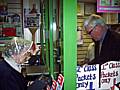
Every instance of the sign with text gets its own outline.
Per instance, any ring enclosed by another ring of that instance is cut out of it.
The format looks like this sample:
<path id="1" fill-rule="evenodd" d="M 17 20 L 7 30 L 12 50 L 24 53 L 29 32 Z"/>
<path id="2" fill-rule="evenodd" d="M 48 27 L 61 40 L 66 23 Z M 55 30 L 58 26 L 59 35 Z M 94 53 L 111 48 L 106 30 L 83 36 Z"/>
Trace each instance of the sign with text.
<path id="1" fill-rule="evenodd" d="M 39 21 L 40 17 L 39 19 L 39 14 L 27 14 L 29 15 L 25 15 L 25 28 L 34 27 L 39 27 L 39 23 L 40 19 Z"/>
<path id="2" fill-rule="evenodd" d="M 120 83 L 120 62 L 116 61 L 112 61 L 108 62 L 104 64 L 101 65 L 101 78 L 100 82 L 101 86 L 100 84 L 101 88 L 112 90 L 115 90 L 111 88 L 113 88 L 113 87 Z M 119 89 L 119 86 L 118 87 Z"/>
<path id="3" fill-rule="evenodd" d="M 97 12 L 105 12 L 116 13 L 120 13 L 120 0 L 97 0 Z"/>
<path id="4" fill-rule="evenodd" d="M 89 89 L 90 90 L 95 89 L 99 87 L 99 65 L 97 64 L 95 65 L 84 65 L 83 67 L 79 66 L 77 66 L 77 90 L 88 90 Z"/>

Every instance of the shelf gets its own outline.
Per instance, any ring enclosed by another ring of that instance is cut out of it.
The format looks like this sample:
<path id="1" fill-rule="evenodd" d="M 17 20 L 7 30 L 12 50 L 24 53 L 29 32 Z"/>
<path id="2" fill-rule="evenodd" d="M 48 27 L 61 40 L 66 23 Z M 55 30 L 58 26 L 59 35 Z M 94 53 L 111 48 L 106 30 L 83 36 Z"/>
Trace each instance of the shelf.
<path id="1" fill-rule="evenodd" d="M 118 18 L 118 13 L 103 13 L 103 15 L 102 15 L 104 19 L 107 24 L 118 24 L 119 23 Z"/>

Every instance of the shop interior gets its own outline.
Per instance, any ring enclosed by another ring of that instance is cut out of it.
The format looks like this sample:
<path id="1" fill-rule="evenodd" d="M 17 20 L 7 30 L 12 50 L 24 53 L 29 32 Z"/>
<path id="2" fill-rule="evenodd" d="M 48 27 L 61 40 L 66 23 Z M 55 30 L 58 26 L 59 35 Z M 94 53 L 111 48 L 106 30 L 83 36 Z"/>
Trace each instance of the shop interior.
<path id="1" fill-rule="evenodd" d="M 23 75 L 25 76 L 27 80 L 32 81 L 33 81 L 37 78 L 42 76 L 43 75 L 48 78 L 50 76 L 56 80 L 61 73 L 64 77 L 64 84 L 63 89 L 59 89 L 62 90 L 76 90 L 76 66 L 82 66 L 87 63 L 85 60 L 89 44 L 93 42 L 93 41 L 89 35 L 83 30 L 83 23 L 86 18 L 92 14 L 97 14 L 102 16 L 105 20 L 109 27 L 109 28 L 113 28 L 116 32 L 120 32 L 120 11 L 119 9 L 119 13 L 99 12 L 97 12 L 97 5 L 99 0 L 46 0 L 1 0 L 0 3 L 0 57 L 2 61 L 2 51 L 4 51 L 6 47 L 5 46 L 5 42 L 9 41 L 12 37 L 21 37 L 27 40 L 33 41 L 33 43 L 37 45 L 40 49 L 35 55 L 31 57 L 29 61 L 25 62 L 22 66 Z M 119 2 L 119 8 L 120 6 L 120 2 L 119 0 L 115 0 L 118 5 L 117 1 Z M 100 1 L 106 2 L 109 0 L 102 0 Z"/>

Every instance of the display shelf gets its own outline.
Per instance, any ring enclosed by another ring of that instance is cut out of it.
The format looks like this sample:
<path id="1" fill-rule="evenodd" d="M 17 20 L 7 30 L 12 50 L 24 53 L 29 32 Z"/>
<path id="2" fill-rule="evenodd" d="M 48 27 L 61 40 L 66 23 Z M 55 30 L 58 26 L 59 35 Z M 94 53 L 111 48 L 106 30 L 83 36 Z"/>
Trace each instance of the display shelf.
<path id="1" fill-rule="evenodd" d="M 119 23 L 118 18 L 118 13 L 103 13 L 102 16 L 107 24 L 118 24 Z"/>
<path id="2" fill-rule="evenodd" d="M 0 37 L 4 37 L 15 36 L 23 37 L 23 26 L 22 13 L 23 15 L 22 10 L 23 7 L 22 6 L 22 3 L 23 5 L 22 0 L 14 0 L 16 1 L 10 0 L 6 0 L 4 1 L 5 5 L 1 5 L 4 7 L 2 8 L 0 10 L 1 10 L 0 13 Z M 5 11 L 4 8 L 5 7 L 6 7 Z"/>
<path id="3" fill-rule="evenodd" d="M 0 51 L 4 51 L 5 49 L 5 43 L 11 39 L 13 37 L 0 37 Z"/>

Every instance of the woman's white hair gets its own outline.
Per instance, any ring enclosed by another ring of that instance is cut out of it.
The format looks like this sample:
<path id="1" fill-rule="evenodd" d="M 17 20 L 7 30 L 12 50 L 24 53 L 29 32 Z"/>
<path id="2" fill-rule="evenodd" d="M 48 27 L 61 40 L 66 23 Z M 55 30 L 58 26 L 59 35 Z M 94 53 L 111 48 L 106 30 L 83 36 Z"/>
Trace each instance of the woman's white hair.
<path id="1" fill-rule="evenodd" d="M 32 48 L 31 44 L 32 46 L 32 41 L 24 40 L 23 38 L 19 37 L 14 37 L 10 39 L 11 40 L 6 41 L 5 46 L 5 50 L 3 52 L 3 56 L 7 57 L 11 57 L 13 55 L 19 55 L 21 53 L 26 52 L 26 50 L 28 50 L 31 46 Z"/>

